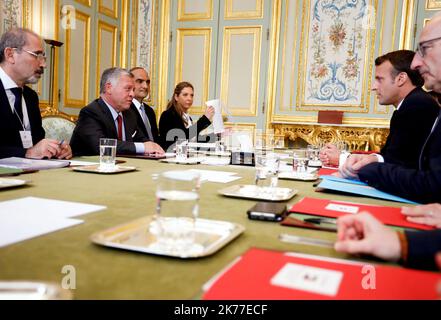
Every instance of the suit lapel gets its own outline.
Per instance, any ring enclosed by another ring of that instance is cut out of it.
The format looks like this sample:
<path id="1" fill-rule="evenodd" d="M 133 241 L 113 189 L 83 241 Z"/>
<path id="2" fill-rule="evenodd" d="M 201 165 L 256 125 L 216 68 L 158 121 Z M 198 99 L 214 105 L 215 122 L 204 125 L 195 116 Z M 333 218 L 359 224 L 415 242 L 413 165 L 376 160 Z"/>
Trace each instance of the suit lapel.
<path id="1" fill-rule="evenodd" d="M 440 120 L 441 122 L 441 109 L 439 113 L 439 114 L 435 121 L 433 126 L 432 127 L 431 131 L 428 136 L 422 147 L 419 158 L 419 170 L 423 170 L 423 166 L 424 154 L 426 147 L 433 133 L 433 132 L 437 130 L 437 127 L 441 125 Z"/>
<path id="2" fill-rule="evenodd" d="M 109 110 L 106 104 L 101 98 L 98 99 L 98 104 L 99 108 L 102 113 L 105 120 L 105 123 L 109 131 L 110 132 L 111 132 L 113 137 L 116 138 L 118 137 L 117 130 L 115 124 L 115 122 L 110 111 Z"/>

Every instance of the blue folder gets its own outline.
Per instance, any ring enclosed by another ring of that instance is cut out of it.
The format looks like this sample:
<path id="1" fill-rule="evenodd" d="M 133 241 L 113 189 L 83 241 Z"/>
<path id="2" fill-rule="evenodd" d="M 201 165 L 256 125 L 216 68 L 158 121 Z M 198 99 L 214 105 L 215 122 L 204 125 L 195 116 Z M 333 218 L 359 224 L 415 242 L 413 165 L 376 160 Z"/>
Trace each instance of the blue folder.
<path id="1" fill-rule="evenodd" d="M 322 180 L 317 187 L 325 189 L 349 193 L 359 195 L 387 200 L 412 204 L 418 204 L 418 203 L 396 196 L 390 194 L 376 189 L 370 186 L 365 183 L 358 180 L 353 180 L 340 178 L 333 176 L 322 175 L 324 176 L 319 176 Z"/>

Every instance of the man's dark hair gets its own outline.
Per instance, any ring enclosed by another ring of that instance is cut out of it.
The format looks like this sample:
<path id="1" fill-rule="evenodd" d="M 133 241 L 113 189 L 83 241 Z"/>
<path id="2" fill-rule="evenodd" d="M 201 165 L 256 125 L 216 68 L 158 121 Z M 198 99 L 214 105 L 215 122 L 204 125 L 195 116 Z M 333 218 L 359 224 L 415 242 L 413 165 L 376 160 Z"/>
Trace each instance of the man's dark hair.
<path id="1" fill-rule="evenodd" d="M 414 86 L 420 87 L 424 85 L 424 80 L 421 76 L 419 72 L 411 69 L 411 64 L 415 54 L 415 52 L 410 50 L 400 50 L 396 51 L 393 51 L 379 57 L 375 60 L 375 65 L 378 66 L 389 60 L 393 67 L 393 69 L 391 73 L 392 77 L 396 77 L 399 73 L 403 72 L 406 73 Z"/>
<path id="2" fill-rule="evenodd" d="M 27 43 L 27 35 L 30 34 L 40 37 L 35 33 L 29 29 L 21 28 L 13 28 L 2 35 L 0 39 L 0 63 L 4 62 L 5 58 L 4 52 L 6 48 L 16 48 L 20 52 Z"/>

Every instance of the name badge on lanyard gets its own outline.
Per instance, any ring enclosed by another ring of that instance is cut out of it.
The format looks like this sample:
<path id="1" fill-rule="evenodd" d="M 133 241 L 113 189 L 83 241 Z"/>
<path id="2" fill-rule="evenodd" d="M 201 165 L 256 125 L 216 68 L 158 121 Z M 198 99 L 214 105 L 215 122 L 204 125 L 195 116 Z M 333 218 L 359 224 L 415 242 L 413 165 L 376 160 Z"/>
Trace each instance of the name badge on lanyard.
<path id="1" fill-rule="evenodd" d="M 23 148 L 27 149 L 32 147 L 33 146 L 32 137 L 31 131 L 23 130 L 24 131 L 19 131 L 23 146 Z"/>

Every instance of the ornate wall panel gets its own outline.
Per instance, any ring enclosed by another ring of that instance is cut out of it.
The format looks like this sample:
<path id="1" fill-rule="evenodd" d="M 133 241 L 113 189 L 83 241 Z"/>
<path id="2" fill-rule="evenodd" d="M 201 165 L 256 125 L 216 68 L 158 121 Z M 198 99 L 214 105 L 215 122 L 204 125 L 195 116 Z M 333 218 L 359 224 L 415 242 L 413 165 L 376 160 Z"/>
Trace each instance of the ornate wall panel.
<path id="1" fill-rule="evenodd" d="M 11 27 L 22 26 L 22 10 L 23 8 L 21 0 L 5 0 L 0 2 L 0 35 L 5 31 L 10 29 Z"/>
<path id="2" fill-rule="evenodd" d="M 117 46 L 117 27 L 113 25 L 106 23 L 102 21 L 98 21 L 98 26 L 97 54 L 97 74 L 101 75 L 105 69 L 116 66 Z M 96 79 L 96 96 L 99 97 L 99 89 L 100 75 Z"/>
<path id="3" fill-rule="evenodd" d="M 437 10 L 441 9 L 441 1 L 433 0 L 426 0 L 426 10 Z"/>
<path id="4" fill-rule="evenodd" d="M 226 0 L 225 11 L 225 20 L 234 19 L 261 19 L 263 16 L 263 0 Z"/>
<path id="5" fill-rule="evenodd" d="M 118 0 L 98 0 L 98 12 L 108 16 L 115 19 L 118 18 Z"/>
<path id="6" fill-rule="evenodd" d="M 81 108 L 88 104 L 89 84 L 89 73 L 90 67 L 89 63 L 90 49 L 90 16 L 76 10 L 76 29 L 65 29 L 65 36 L 66 42 L 64 46 L 65 50 L 65 54 L 64 95 L 64 99 L 63 103 L 65 107 Z"/>
<path id="7" fill-rule="evenodd" d="M 175 82 L 188 81 L 194 86 L 195 90 L 194 102 L 193 105 L 192 110 L 202 112 L 205 108 L 205 103 L 208 99 L 211 52 L 211 28 L 197 28 L 193 29 L 177 29 L 177 40 Z"/>
<path id="8" fill-rule="evenodd" d="M 365 112 L 368 104 L 370 83 L 366 86 L 366 81 L 370 81 L 369 74 L 372 56 L 368 52 L 372 45 L 372 40 L 375 33 L 369 28 L 368 3 L 364 1 L 345 1 L 341 0 L 329 1 L 316 0 L 303 2 L 303 14 L 301 48 L 305 54 L 300 56 L 300 70 L 297 91 L 300 96 L 297 100 L 297 109 L 302 110 L 317 110 L 332 106 L 334 110 L 339 110 L 357 112 Z"/>
<path id="9" fill-rule="evenodd" d="M 213 19 L 213 0 L 179 0 L 178 5 L 178 21 L 187 21 L 192 20 L 190 21 L 201 20 L 209 20 Z"/>
<path id="10" fill-rule="evenodd" d="M 257 106 L 258 88 L 260 72 L 261 26 L 251 27 L 253 26 L 245 27 L 225 27 L 224 30 L 222 62 L 221 99 L 228 108 L 233 116 L 255 116 L 257 113 Z"/>

